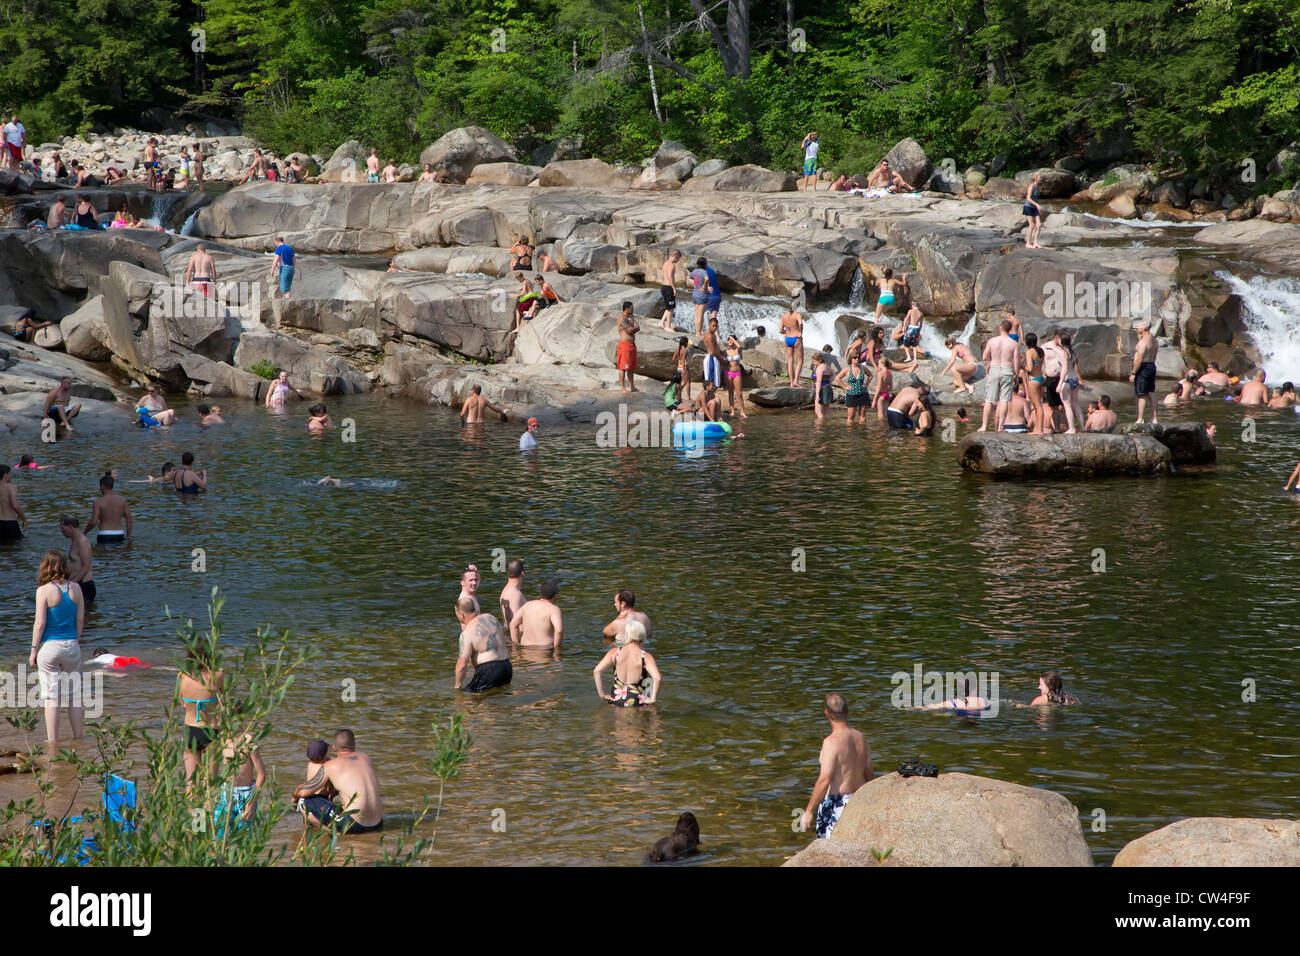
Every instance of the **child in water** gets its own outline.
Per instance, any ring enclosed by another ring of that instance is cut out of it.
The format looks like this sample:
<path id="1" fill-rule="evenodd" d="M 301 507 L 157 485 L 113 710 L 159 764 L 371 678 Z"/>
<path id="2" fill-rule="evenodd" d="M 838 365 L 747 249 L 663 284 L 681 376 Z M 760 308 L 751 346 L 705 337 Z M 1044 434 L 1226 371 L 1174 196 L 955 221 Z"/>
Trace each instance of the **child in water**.
<path id="1" fill-rule="evenodd" d="M 110 653 L 103 647 L 98 647 L 94 649 L 92 657 L 83 663 L 100 667 L 107 671 L 121 672 L 136 668 L 150 668 L 151 664 L 136 657 L 115 655 Z"/>
<path id="2" fill-rule="evenodd" d="M 310 417 L 306 427 L 313 434 L 322 434 L 326 428 L 332 428 L 334 424 L 327 413 L 325 404 L 315 403 L 308 408 Z"/>
<path id="3" fill-rule="evenodd" d="M 55 466 L 50 465 L 41 465 L 37 464 L 31 455 L 25 454 L 21 457 L 16 469 L 39 470 L 44 470 Z"/>

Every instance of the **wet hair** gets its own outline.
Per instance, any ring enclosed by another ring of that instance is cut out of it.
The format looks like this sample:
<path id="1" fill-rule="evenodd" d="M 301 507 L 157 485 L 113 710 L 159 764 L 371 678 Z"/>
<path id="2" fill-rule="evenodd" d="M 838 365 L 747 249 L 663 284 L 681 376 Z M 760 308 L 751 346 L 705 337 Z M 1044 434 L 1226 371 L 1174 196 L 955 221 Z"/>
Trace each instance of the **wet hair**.
<path id="1" fill-rule="evenodd" d="M 309 414 L 313 416 L 317 416 L 326 414 L 326 408 L 324 404 L 320 403 L 313 403 L 309 408 Z"/>
<path id="2" fill-rule="evenodd" d="M 618 591 L 616 595 L 617 599 L 625 606 L 631 608 L 635 606 L 635 597 L 633 592 L 629 589 L 624 588 Z"/>
<path id="3" fill-rule="evenodd" d="M 892 278 L 893 272 L 892 268 L 886 268 L 884 272 L 884 278 L 888 279 Z"/>
<path id="4" fill-rule="evenodd" d="M 1099 406 L 1104 409 L 1109 409 L 1111 405 L 1111 399 L 1109 395 L 1102 394 L 1098 400 Z"/>
<path id="5" fill-rule="evenodd" d="M 79 526 L 79 520 L 75 516 L 65 515 L 60 518 L 60 526 L 78 528 Z"/>
<path id="6" fill-rule="evenodd" d="M 519 559 L 513 559 L 507 566 L 507 574 L 508 578 L 519 578 L 524 572 L 524 562 Z"/>
<path id="7" fill-rule="evenodd" d="M 68 575 L 67 559 L 63 552 L 56 550 L 51 550 L 46 553 L 42 559 L 38 572 L 38 587 L 55 580 L 65 580 Z"/>
<path id="8" fill-rule="evenodd" d="M 683 812 L 679 817 L 673 834 L 656 841 L 649 854 L 650 861 L 655 863 L 672 861 L 697 852 L 699 841 L 699 824 L 692 812 Z"/>
<path id="9" fill-rule="evenodd" d="M 682 382 L 680 372 L 674 371 L 669 381 L 670 386 L 674 384 L 680 386 Z"/>
<path id="10" fill-rule="evenodd" d="M 194 454 L 187 452 L 182 454 L 181 458 L 182 466 L 187 467 L 191 466 L 194 461 Z"/>
<path id="11" fill-rule="evenodd" d="M 111 475 L 106 473 L 99 480 L 99 486 L 105 490 L 111 490 L 114 486 L 114 480 Z"/>
<path id="12" fill-rule="evenodd" d="M 1035 333 L 1029 332 L 1024 337 L 1026 348 L 1036 348 L 1038 340 Z"/>
<path id="13" fill-rule="evenodd" d="M 166 477 L 168 473 L 175 471 L 175 465 L 171 462 L 164 462 L 161 468 L 162 477 Z"/>
<path id="14" fill-rule="evenodd" d="M 825 710 L 832 720 L 842 721 L 847 720 L 849 711 L 847 702 L 844 696 L 837 692 L 831 692 L 826 695 L 825 702 Z"/>
<path id="15" fill-rule="evenodd" d="M 208 405 L 204 404 L 198 404 L 197 409 L 198 413 L 202 416 L 206 416 L 211 413 L 211 409 Z"/>
<path id="16" fill-rule="evenodd" d="M 688 346 L 689 342 L 688 337 L 684 336 L 680 336 L 678 340 L 678 346 Z"/>
<path id="17" fill-rule="evenodd" d="M 757 336 L 761 338 L 766 336 L 766 332 L 765 327 L 760 325 L 756 327 L 755 331 Z"/>
<path id="18" fill-rule="evenodd" d="M 968 414 L 966 409 L 964 406 L 957 409 L 957 417 L 964 420 Z"/>
<path id="19" fill-rule="evenodd" d="M 542 597 L 549 600 L 553 599 L 559 594 L 559 585 L 552 579 L 545 579 L 542 583 L 538 591 Z"/>
<path id="20" fill-rule="evenodd" d="M 646 634 L 644 625 L 639 621 L 634 620 L 626 623 L 622 631 L 623 643 L 628 643 L 635 642 L 639 644 L 644 641 Z"/>
<path id="21" fill-rule="evenodd" d="M 34 463 L 34 458 L 29 454 L 25 454 L 20 457 L 20 466 L 27 466 Z M 6 465 L 3 468 L 7 469 L 10 467 Z"/>
<path id="22" fill-rule="evenodd" d="M 456 607 L 457 611 L 466 615 L 471 615 L 476 613 L 476 604 L 475 599 L 468 597 L 462 597 L 457 600 Z"/>
<path id="23" fill-rule="evenodd" d="M 1043 681 L 1047 688 L 1047 698 L 1050 703 L 1059 704 L 1064 704 L 1068 702 L 1068 695 L 1064 692 L 1062 679 L 1056 670 L 1047 670 L 1041 676 Z"/>
<path id="24" fill-rule="evenodd" d="M 624 301 L 621 307 L 623 312 L 632 312 L 634 309 L 634 304 L 630 301 Z"/>
<path id="25" fill-rule="evenodd" d="M 108 653 L 107 649 L 102 646 L 95 648 L 92 652 L 92 656 L 97 657 L 104 655 Z"/>
<path id="26" fill-rule="evenodd" d="M 349 729 L 340 729 L 334 734 L 333 743 L 336 751 L 350 751 L 355 750 L 356 743 L 353 731 Z"/>
<path id="27" fill-rule="evenodd" d="M 950 349 L 957 344 L 957 340 L 954 336 L 950 336 L 945 338 L 945 347 Z"/>
<path id="28" fill-rule="evenodd" d="M 929 395 L 931 390 L 929 385 L 922 383 L 917 386 L 920 397 L 924 398 Z"/>

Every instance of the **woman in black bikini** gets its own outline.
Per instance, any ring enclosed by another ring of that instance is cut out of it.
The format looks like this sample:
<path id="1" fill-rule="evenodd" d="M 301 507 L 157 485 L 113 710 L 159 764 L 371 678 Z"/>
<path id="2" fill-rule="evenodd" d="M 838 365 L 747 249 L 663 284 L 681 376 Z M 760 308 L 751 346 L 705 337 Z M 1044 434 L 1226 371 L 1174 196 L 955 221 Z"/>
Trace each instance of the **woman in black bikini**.
<path id="1" fill-rule="evenodd" d="M 638 621 L 633 620 L 626 623 L 615 646 L 608 651 L 592 671 L 598 694 L 603 698 L 616 706 L 629 707 L 646 705 L 655 703 L 663 681 L 653 657 L 641 647 L 645 637 L 645 627 Z M 613 693 L 608 695 L 604 694 L 601 675 L 603 671 L 613 666 L 615 674 Z M 636 648 L 620 658 L 620 653 L 633 644 Z"/>
<path id="2" fill-rule="evenodd" d="M 187 452 L 182 455 L 182 466 L 172 472 L 172 480 L 174 488 L 183 494 L 195 494 L 206 491 L 206 470 L 196 470 L 192 468 L 194 457 L 192 453 Z"/>
<path id="3" fill-rule="evenodd" d="M 511 258 L 510 270 L 532 271 L 532 250 L 529 237 L 521 237 L 510 250 Z"/>
<path id="4" fill-rule="evenodd" d="M 88 230 L 97 230 L 102 228 L 92 204 L 87 196 L 81 194 L 78 198 L 74 220 L 76 225 Z"/>

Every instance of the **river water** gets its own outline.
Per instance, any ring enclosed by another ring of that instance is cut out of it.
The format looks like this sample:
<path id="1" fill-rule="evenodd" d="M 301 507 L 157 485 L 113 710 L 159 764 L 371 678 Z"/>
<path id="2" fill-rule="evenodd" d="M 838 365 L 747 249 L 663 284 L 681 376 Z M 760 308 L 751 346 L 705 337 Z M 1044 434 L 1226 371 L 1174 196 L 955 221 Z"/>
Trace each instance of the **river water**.
<path id="1" fill-rule="evenodd" d="M 1060 792 L 1077 805 L 1096 860 L 1107 863 L 1125 842 L 1182 816 L 1295 816 L 1300 769 L 1296 539 L 1300 505 L 1280 491 L 1300 447 L 1300 415 L 1256 412 L 1255 443 L 1244 442 L 1241 409 L 1207 401 L 1193 411 L 1218 421 L 1222 465 L 1212 474 L 1025 485 L 962 473 L 950 444 L 799 414 L 753 416 L 737 438 L 695 457 L 673 449 L 598 448 L 593 425 L 545 429 L 535 459 L 517 453 L 518 427 L 494 424 L 462 432 L 452 412 L 374 396 L 330 400 L 333 418 L 356 421 L 356 443 L 308 437 L 301 406 L 286 418 L 228 399 L 229 427 L 203 432 L 189 425 L 30 449 L 56 468 L 17 480 L 32 527 L 28 541 L 0 553 L 0 612 L 7 669 L 26 657 L 39 555 L 63 544 L 56 521 L 67 510 L 88 517 L 97 474 L 109 464 L 137 479 L 190 448 L 211 469 L 212 491 L 191 502 L 157 486 L 125 485 L 138 525 L 129 549 L 96 549 L 98 597 L 84 643 L 163 662 L 175 652 L 174 630 L 162 610 L 203 620 L 212 585 L 226 592 L 225 632 L 232 641 L 266 623 L 321 652 L 291 692 L 264 753 L 281 786 L 299 782 L 306 740 L 347 725 L 378 766 L 389 814 L 403 814 L 437 787 L 422 766 L 431 749 L 429 726 L 460 712 L 475 743 L 461 776 L 450 784 L 433 862 L 468 864 L 635 864 L 685 809 L 698 815 L 707 864 L 774 865 L 808 840 L 790 828 L 816 777 L 823 693 L 842 690 L 882 772 L 909 758 Z M 518 656 L 508 690 L 474 698 L 451 689 L 458 629 L 452 613 L 460 570 L 471 560 L 487 571 L 480 597 L 491 607 L 505 575 L 491 572 L 494 548 L 527 561 L 526 593 L 534 597 L 544 576 L 559 579 L 567 636 L 560 658 Z M 590 674 L 605 647 L 600 634 L 617 588 L 630 586 L 656 625 L 651 649 L 665 678 L 661 705 L 619 712 L 597 699 Z M 975 721 L 891 707 L 892 674 L 972 669 L 998 675 L 998 716 Z M 108 684 L 106 709 L 115 716 L 159 724 L 174 678 L 157 669 Z M 1043 668 L 1058 668 L 1083 705 L 1046 713 L 1025 708 Z M 361 484 L 332 490 L 310 483 L 326 473 Z M 192 572 L 192 549 L 206 549 L 207 573 Z M 28 451 L 0 438 L 3 461 Z M 1245 680 L 1254 681 L 1258 700 L 1242 702 Z M 295 816 L 282 823 L 286 840 L 297 840 Z M 356 702 L 343 700 L 346 679 L 356 681 Z"/>

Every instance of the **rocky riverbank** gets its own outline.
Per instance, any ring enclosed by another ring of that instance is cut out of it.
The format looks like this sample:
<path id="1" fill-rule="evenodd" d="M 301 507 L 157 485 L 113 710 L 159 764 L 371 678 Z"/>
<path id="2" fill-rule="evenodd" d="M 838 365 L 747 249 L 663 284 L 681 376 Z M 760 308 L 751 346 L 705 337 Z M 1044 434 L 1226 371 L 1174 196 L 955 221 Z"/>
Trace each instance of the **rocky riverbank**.
<path id="1" fill-rule="evenodd" d="M 1172 381 L 1188 366 L 1216 360 L 1230 374 L 1244 374 L 1261 361 L 1243 320 L 1243 302 L 1219 276 L 1246 263 L 1271 274 L 1300 275 L 1300 226 L 1254 220 L 1154 229 L 1066 210 L 1048 214 L 1043 235 L 1050 248 L 1026 249 L 1018 199 L 971 199 L 940 192 L 867 199 L 839 193 L 793 193 L 782 175 L 747 167 L 713 171 L 668 143 L 645 170 L 618 169 L 593 160 L 557 160 L 540 169 L 510 161 L 509 148 L 472 131 L 454 131 L 426 150 L 425 159 L 455 182 L 379 184 L 257 182 L 215 194 L 189 193 L 169 219 L 188 218 L 191 237 L 141 229 L 91 233 L 0 230 L 0 300 L 61 326 L 70 355 L 110 363 L 136 380 L 153 379 L 171 389 L 257 397 L 265 382 L 249 372 L 258 362 L 286 367 L 294 387 L 322 394 L 384 390 L 455 407 L 475 383 L 491 401 L 548 421 L 587 420 L 618 403 L 612 315 L 629 299 L 645 329 L 639 337 L 639 374 L 661 382 L 671 375 L 674 337 L 657 331 L 659 270 L 671 249 L 710 259 L 729 302 L 775 301 L 801 294 L 813 311 L 862 298 L 829 328 L 808 330 L 808 353 L 829 344 L 835 351 L 859 328 L 870 328 L 878 278 L 889 268 L 908 275 L 910 294 L 894 307 L 889 327 L 913 301 L 936 329 L 956 333 L 974 317 L 971 345 L 977 351 L 1011 305 L 1039 335 L 1056 326 L 1071 329 L 1083 376 L 1094 390 L 1125 394 L 1136 319 L 1149 317 L 1160 340 L 1159 375 Z M 509 246 L 526 235 L 558 262 L 549 280 L 563 301 L 513 332 L 517 282 L 508 276 Z M 806 388 L 784 388 L 784 347 L 749 336 L 744 384 L 762 406 L 803 405 L 812 399 Z M 202 236 L 218 263 L 220 308 L 179 283 L 195 243 Z M 298 250 L 299 269 L 291 300 L 272 296 L 269 253 L 280 235 Z M 941 403 L 961 403 L 938 352 L 895 380 L 931 383 Z M 6 201 L 38 216 L 51 194 L 35 191 Z M 322 179 L 348 168 L 338 154 L 324 164 Z M 656 390 L 636 394 L 633 407 L 656 408 Z M 704 353 L 695 347 L 690 359 L 693 378 L 700 376 Z M 127 190 L 93 192 L 107 207 Z"/>

